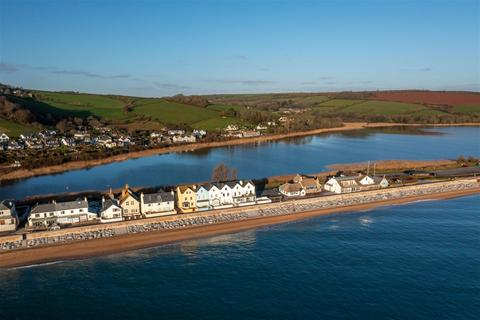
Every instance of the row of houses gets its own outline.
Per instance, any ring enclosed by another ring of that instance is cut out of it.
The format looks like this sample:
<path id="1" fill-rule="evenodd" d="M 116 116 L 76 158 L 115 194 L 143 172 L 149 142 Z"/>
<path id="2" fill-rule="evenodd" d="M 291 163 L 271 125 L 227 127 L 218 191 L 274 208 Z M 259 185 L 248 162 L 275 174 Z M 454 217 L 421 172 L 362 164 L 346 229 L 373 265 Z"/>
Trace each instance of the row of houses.
<path id="1" fill-rule="evenodd" d="M 257 197 L 256 185 L 250 180 L 240 180 L 224 182 L 186 185 L 177 186 L 174 190 L 168 191 L 160 189 L 153 193 L 137 193 L 126 184 L 117 198 L 111 191 L 99 201 L 90 201 L 86 198 L 63 202 L 36 203 L 29 212 L 26 227 L 32 229 L 57 227 L 85 223 L 105 223 L 155 217 L 180 213 L 188 213 L 245 206 L 271 202 L 269 197 Z M 292 180 L 279 186 L 278 192 L 287 197 L 300 197 L 325 191 L 337 194 L 384 188 L 388 187 L 389 183 L 385 177 L 372 177 L 365 175 L 346 176 L 342 175 L 331 177 L 322 185 L 318 177 L 297 174 Z M 0 232 L 13 231 L 17 229 L 19 222 L 17 211 L 14 202 L 5 200 L 0 203 Z"/>
<path id="2" fill-rule="evenodd" d="M 256 190 L 254 183 L 250 180 L 241 180 L 228 182 L 178 186 L 176 189 L 176 203 L 179 210 L 183 213 L 228 208 L 238 206 L 252 205 L 257 203 Z M 267 201 L 267 199 L 258 199 L 261 201 Z"/>
<path id="3" fill-rule="evenodd" d="M 385 188 L 389 186 L 389 183 L 385 176 L 381 177 L 371 177 L 368 175 L 362 175 L 362 174 L 350 176 L 341 175 L 328 178 L 323 187 L 318 177 L 298 174 L 292 179 L 293 180 L 279 186 L 279 192 L 283 195 L 289 197 L 300 197 L 325 191 L 332 192 L 338 194 L 347 193 Z"/>
<path id="4" fill-rule="evenodd" d="M 202 211 L 235 207 L 270 202 L 268 198 L 256 198 L 256 188 L 253 182 L 249 180 L 236 181 L 191 185 L 182 185 L 171 191 L 160 189 L 153 193 L 137 193 L 126 184 L 117 198 L 111 191 L 99 201 L 90 201 L 86 198 L 61 202 L 53 201 L 46 203 L 36 203 L 29 211 L 26 227 L 30 229 L 36 229 L 55 228 L 63 226 L 87 223 L 105 223 L 155 217 L 180 213 L 202 212 Z M 17 229 L 19 221 L 14 202 L 2 201 L 0 205 L 0 232 L 13 231 Z"/>

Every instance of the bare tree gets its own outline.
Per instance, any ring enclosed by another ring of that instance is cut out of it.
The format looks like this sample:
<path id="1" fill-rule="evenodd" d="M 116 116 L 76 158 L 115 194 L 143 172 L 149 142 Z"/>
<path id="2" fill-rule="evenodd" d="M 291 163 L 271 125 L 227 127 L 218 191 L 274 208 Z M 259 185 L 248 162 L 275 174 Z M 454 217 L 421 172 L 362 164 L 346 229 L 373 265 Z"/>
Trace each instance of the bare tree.
<path id="1" fill-rule="evenodd" d="M 218 182 L 223 181 L 232 180 L 236 180 L 237 178 L 237 170 L 234 168 L 230 168 L 225 165 L 226 164 L 220 163 L 213 169 L 212 174 L 212 181 Z"/>
<path id="2" fill-rule="evenodd" d="M 230 180 L 237 180 L 237 169 L 235 168 L 231 168 L 230 171 Z"/>

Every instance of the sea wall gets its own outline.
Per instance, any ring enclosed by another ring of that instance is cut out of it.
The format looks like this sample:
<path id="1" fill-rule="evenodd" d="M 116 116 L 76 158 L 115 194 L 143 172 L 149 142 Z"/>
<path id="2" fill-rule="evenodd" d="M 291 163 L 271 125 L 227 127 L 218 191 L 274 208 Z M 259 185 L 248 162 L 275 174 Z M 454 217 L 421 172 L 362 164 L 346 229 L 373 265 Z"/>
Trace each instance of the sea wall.
<path id="1" fill-rule="evenodd" d="M 399 187 L 345 194 L 314 197 L 245 207 L 186 214 L 179 214 L 154 218 L 119 222 L 108 224 L 100 224 L 49 231 L 38 232 L 0 237 L 0 251 L 35 247 L 75 241 L 112 237 L 120 235 L 145 232 L 180 229 L 197 226 L 231 222 L 268 216 L 286 215 L 315 210 L 369 203 L 388 200 L 466 190 L 480 187 L 477 179 L 459 179 L 459 180 L 439 182 L 410 186 Z"/>

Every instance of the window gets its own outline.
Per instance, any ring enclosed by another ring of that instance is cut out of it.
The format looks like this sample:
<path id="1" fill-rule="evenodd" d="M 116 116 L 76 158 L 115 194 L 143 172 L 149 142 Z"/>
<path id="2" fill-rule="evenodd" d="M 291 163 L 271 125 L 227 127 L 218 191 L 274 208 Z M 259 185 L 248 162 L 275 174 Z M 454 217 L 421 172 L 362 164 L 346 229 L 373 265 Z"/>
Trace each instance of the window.
<path id="1" fill-rule="evenodd" d="M 74 213 L 74 210 L 71 210 L 70 213 Z"/>
<path id="2" fill-rule="evenodd" d="M 79 212 L 83 212 L 83 209 L 80 209 Z"/>

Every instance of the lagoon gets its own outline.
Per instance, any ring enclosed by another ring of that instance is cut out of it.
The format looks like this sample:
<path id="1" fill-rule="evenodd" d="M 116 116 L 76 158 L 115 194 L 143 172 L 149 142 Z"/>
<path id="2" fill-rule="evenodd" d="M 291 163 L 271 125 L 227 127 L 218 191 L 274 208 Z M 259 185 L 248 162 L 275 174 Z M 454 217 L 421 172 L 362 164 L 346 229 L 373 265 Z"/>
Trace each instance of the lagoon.
<path id="1" fill-rule="evenodd" d="M 209 180 L 213 167 L 222 162 L 237 169 L 239 178 L 255 178 L 299 172 L 306 173 L 315 173 L 326 169 L 329 164 L 392 159 L 404 159 L 421 160 L 455 158 L 461 155 L 480 156 L 480 127 L 439 127 L 419 130 L 403 129 L 373 129 L 350 132 L 333 133 L 252 144 L 199 150 L 191 152 L 175 153 L 151 156 L 103 165 L 88 169 L 76 170 L 53 175 L 35 177 L 6 184 L 0 187 L 0 199 L 9 198 L 19 199 L 28 196 L 46 194 L 92 190 L 106 190 L 120 187 L 127 183 L 133 187 L 171 185 Z"/>

